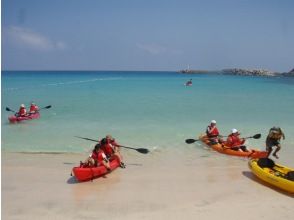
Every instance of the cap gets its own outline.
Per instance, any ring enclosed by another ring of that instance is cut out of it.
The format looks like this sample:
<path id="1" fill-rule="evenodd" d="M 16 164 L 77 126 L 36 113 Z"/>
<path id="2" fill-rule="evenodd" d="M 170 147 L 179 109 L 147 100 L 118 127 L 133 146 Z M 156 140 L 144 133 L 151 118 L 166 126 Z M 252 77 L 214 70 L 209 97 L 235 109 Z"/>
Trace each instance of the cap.
<path id="1" fill-rule="evenodd" d="M 24 108 L 26 106 L 23 104 L 21 104 L 20 107 Z"/>
<path id="2" fill-rule="evenodd" d="M 214 120 L 212 120 L 211 123 L 216 124 L 216 121 Z"/>
<path id="3" fill-rule="evenodd" d="M 234 133 L 238 133 L 238 130 L 234 128 L 230 131 L 234 134 Z"/>

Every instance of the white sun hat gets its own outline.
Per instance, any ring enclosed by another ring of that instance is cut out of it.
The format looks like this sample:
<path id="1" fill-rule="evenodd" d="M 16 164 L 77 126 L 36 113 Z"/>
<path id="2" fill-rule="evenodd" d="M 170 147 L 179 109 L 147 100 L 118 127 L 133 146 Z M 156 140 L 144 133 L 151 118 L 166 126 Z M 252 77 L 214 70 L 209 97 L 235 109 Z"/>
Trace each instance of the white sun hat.
<path id="1" fill-rule="evenodd" d="M 238 130 L 234 128 L 230 131 L 234 134 L 234 133 L 238 133 Z"/>
<path id="2" fill-rule="evenodd" d="M 216 124 L 216 121 L 214 120 L 212 120 L 211 123 Z"/>

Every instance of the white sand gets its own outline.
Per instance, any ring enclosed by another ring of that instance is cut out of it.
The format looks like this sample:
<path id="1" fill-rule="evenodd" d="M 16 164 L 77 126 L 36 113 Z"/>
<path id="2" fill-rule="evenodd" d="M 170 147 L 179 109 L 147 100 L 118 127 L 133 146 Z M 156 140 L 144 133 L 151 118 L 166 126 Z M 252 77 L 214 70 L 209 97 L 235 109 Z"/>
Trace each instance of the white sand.
<path id="1" fill-rule="evenodd" d="M 185 151 L 163 152 L 154 152 L 145 156 L 134 151 L 123 151 L 127 168 L 123 170 L 119 168 L 105 178 L 96 179 L 91 182 L 77 183 L 74 178 L 70 176 L 71 168 L 87 155 L 77 154 L 38 154 L 2 153 L 2 219 L 9 220 L 27 219 L 32 220 L 57 220 L 118 219 L 116 220 L 161 219 L 195 219 L 256 220 L 264 219 L 268 220 L 287 219 L 293 219 L 294 213 L 294 197 L 259 182 L 249 171 L 246 160 L 224 156 L 207 151 L 189 148 Z"/>

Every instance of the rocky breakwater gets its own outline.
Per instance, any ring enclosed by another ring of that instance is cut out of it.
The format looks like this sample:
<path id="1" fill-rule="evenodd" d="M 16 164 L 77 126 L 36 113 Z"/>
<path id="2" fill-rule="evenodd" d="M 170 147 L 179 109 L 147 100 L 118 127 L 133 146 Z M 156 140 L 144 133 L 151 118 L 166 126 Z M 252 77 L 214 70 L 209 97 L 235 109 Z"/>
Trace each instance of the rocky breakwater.
<path id="1" fill-rule="evenodd" d="M 291 71 L 284 73 L 281 74 L 284 76 L 289 76 L 294 77 L 294 67 Z"/>
<path id="2" fill-rule="evenodd" d="M 226 69 L 222 70 L 223 74 L 237 75 L 250 76 L 264 76 L 269 77 L 276 76 L 280 73 L 269 71 L 270 70 L 256 69 L 251 69 L 253 70 L 245 69 L 234 68 L 232 69 Z"/>
<path id="3" fill-rule="evenodd" d="M 189 69 L 186 69 L 178 71 L 179 73 L 188 74 L 200 74 L 207 73 L 210 71 L 204 70 L 197 70 Z"/>

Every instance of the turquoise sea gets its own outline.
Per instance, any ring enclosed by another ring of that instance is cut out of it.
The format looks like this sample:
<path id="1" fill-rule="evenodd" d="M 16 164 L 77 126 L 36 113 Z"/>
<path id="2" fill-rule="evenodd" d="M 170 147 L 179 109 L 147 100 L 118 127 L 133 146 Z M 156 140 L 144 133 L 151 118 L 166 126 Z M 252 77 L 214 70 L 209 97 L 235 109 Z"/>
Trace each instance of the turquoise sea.
<path id="1" fill-rule="evenodd" d="M 79 136 L 97 139 L 101 138 L 107 134 L 112 134 L 118 142 L 126 146 L 143 147 L 152 149 L 157 148 L 165 150 L 188 147 L 184 142 L 186 138 L 196 138 L 203 132 L 210 121 L 215 119 L 221 133 L 226 136 L 232 128 L 236 128 L 245 136 L 250 136 L 258 133 L 262 133 L 262 138 L 258 140 L 251 139 L 247 142 L 258 148 L 264 149 L 265 138 L 270 127 L 279 126 L 283 129 L 286 135 L 286 140 L 282 142 L 283 149 L 280 154 L 289 158 L 294 152 L 294 78 L 274 78 L 233 76 L 214 74 L 185 75 L 174 72 L 99 71 L 3 71 L 1 75 L 1 143 L 2 151 L 25 152 L 88 152 L 90 143 L 73 136 Z M 36 102 L 41 108 L 52 104 L 52 108 L 42 110 L 40 119 L 28 121 L 17 124 L 9 124 L 7 117 L 13 113 L 5 111 L 5 106 L 16 111 L 22 102 L 28 106 L 31 101 Z M 193 86 L 187 87 L 183 85 L 189 78 L 193 78 Z"/>

